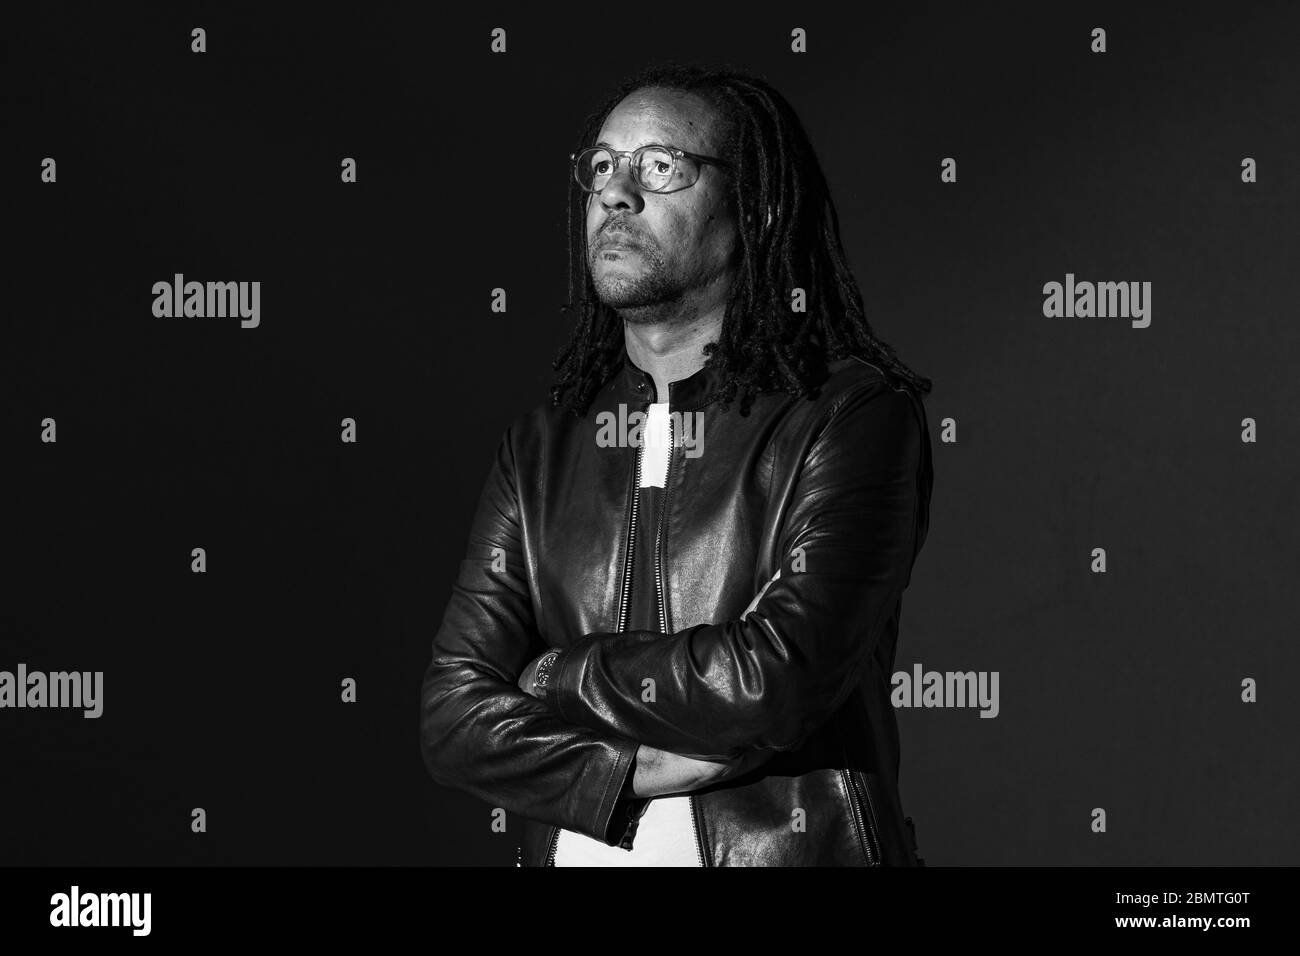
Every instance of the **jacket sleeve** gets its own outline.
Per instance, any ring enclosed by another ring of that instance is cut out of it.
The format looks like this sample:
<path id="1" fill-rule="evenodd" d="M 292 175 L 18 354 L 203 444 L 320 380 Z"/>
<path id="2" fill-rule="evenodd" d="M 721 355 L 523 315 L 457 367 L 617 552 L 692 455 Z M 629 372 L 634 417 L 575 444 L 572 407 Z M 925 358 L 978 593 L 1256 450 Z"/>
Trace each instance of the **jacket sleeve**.
<path id="1" fill-rule="evenodd" d="M 566 719 L 600 731 L 631 737 L 651 746 L 702 759 L 733 758 L 755 749 L 793 750 L 834 713 L 863 676 L 874 647 L 906 584 L 927 529 L 931 472 L 929 440 L 921 399 L 881 381 L 848 392 L 836 402 L 806 451 L 779 536 L 780 571 L 750 611 L 738 619 L 693 626 L 669 635 L 644 631 L 587 634 L 566 647 L 556 661 L 543 699 Z M 643 700 L 646 679 L 653 679 L 654 700 Z"/>
<path id="2" fill-rule="evenodd" d="M 516 679 L 531 660 L 546 649 L 536 625 L 526 570 L 510 435 L 507 428 L 477 506 L 467 548 L 438 632 L 421 689 L 420 745 L 425 766 L 434 781 L 469 793 L 507 811 L 539 822 L 555 824 L 614 846 L 625 840 L 637 742 L 608 731 L 577 726 L 559 717 L 552 708 L 517 688 Z"/>

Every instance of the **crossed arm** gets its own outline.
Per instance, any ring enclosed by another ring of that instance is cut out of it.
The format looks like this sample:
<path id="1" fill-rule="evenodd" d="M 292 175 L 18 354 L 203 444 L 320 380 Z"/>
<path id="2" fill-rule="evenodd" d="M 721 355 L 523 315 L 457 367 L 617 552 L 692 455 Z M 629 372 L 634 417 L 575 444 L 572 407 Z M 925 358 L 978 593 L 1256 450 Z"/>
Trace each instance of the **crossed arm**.
<path id="1" fill-rule="evenodd" d="M 704 762 L 674 761 L 671 754 L 643 748 L 633 737 L 578 726 L 557 715 L 551 706 L 523 692 L 516 683 L 543 646 L 535 618 L 525 569 L 510 429 L 506 431 L 478 502 L 466 551 L 433 645 L 433 655 L 422 682 L 419 733 L 421 755 L 432 779 L 526 818 L 551 823 L 615 846 L 623 839 L 644 797 L 696 788 L 717 779 Z M 641 782 L 635 787 L 634 767 Z"/>
<path id="2" fill-rule="evenodd" d="M 693 791 L 747 773 L 771 758 L 773 751 L 757 750 L 737 758 L 726 760 L 702 760 L 660 749 L 641 743 L 636 751 L 631 792 L 635 797 L 642 798 Z M 548 654 L 548 650 L 528 664 L 516 683 L 522 691 L 535 697 L 539 696 L 536 681 L 539 662 Z M 768 582 L 743 613 L 742 619 L 754 610 L 762 596 L 781 573 L 779 568 L 775 576 Z"/>
<path id="3" fill-rule="evenodd" d="M 921 531 L 917 478 L 924 434 L 909 397 L 879 384 L 848 392 L 811 438 L 793 487 L 777 491 L 790 497 L 779 553 L 802 556 L 802 566 L 788 564 L 740 619 L 695 626 L 669 635 L 637 631 L 579 636 L 564 647 L 539 698 L 524 692 L 537 658 L 546 652 L 537 630 L 524 564 L 510 430 L 503 439 L 474 518 L 468 549 L 438 634 L 422 689 L 421 748 L 432 778 L 530 818 L 556 824 L 613 845 L 621 840 L 630 799 L 697 788 L 746 770 L 777 751 L 795 748 L 838 707 L 866 667 L 880 624 L 906 583 Z M 641 700 L 642 680 L 655 679 L 658 700 L 649 706 Z M 505 551 L 505 570 L 493 570 L 494 549 Z"/>

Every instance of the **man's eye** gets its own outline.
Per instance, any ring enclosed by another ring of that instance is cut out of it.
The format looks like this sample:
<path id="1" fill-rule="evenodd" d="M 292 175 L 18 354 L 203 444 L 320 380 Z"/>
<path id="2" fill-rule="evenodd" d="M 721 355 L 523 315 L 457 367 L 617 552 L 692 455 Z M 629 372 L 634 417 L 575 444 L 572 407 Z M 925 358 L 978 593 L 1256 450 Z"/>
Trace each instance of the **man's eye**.
<path id="1" fill-rule="evenodd" d="M 665 175 L 671 171 L 671 164 L 663 161 L 659 161 L 656 163 L 657 171 L 660 175 Z"/>
<path id="2" fill-rule="evenodd" d="M 605 174 L 609 165 L 609 160 L 601 160 L 594 163 L 592 167 L 593 171 L 598 174 Z"/>

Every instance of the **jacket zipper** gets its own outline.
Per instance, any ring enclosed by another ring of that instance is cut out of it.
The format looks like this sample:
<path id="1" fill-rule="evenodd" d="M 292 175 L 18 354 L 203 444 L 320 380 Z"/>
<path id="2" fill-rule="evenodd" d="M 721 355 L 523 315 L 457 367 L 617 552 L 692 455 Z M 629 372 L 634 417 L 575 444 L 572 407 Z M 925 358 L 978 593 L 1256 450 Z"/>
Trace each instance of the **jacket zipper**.
<path id="1" fill-rule="evenodd" d="M 852 770 L 846 769 L 840 771 L 850 797 L 850 804 L 856 826 L 866 854 L 868 866 L 878 866 L 879 854 L 879 844 L 874 822 L 874 808 L 871 803 L 870 793 L 865 784 L 860 788 Z M 863 812 L 865 805 L 866 813 Z"/>
<path id="2" fill-rule="evenodd" d="M 657 595 L 659 602 L 661 633 L 670 634 L 670 620 L 664 588 L 663 575 L 664 530 L 668 511 L 671 485 L 671 478 L 675 456 L 675 430 L 673 421 L 670 415 L 669 422 L 669 441 L 668 460 L 656 534 L 654 575 Z M 688 794 L 693 834 L 698 860 L 701 867 L 707 866 L 705 850 L 701 833 L 698 805 L 693 794 Z"/>
<path id="3" fill-rule="evenodd" d="M 629 602 L 633 578 L 633 567 L 635 556 L 634 546 L 636 537 L 639 493 L 642 465 L 643 441 L 637 451 L 633 472 L 630 500 L 629 518 L 625 538 L 625 559 L 623 581 L 620 598 L 620 606 L 615 631 L 622 632 L 626 626 Z"/>
<path id="4" fill-rule="evenodd" d="M 625 536 L 625 554 L 624 571 L 620 597 L 620 602 L 615 631 L 622 632 L 626 626 L 635 554 L 634 546 L 636 537 L 639 491 L 642 466 L 643 441 L 638 448 L 635 458 L 630 495 L 630 505 Z M 553 866 L 561 827 L 553 826 L 544 866 Z"/>
<path id="5" fill-rule="evenodd" d="M 692 824 L 695 840 L 695 844 L 700 867 L 704 867 L 708 866 L 705 855 L 705 850 L 701 834 L 700 826 L 698 818 L 699 811 L 693 794 L 688 794 L 688 798 L 691 814 Z"/>
<path id="6" fill-rule="evenodd" d="M 872 852 L 868 860 L 874 859 L 874 865 L 879 865 L 881 857 L 880 844 L 875 822 L 876 816 L 869 788 L 863 780 L 861 788 L 865 804 L 865 818 L 868 828 L 870 839 L 869 845 Z"/>
<path id="7" fill-rule="evenodd" d="M 654 576 L 659 605 L 661 632 L 665 634 L 670 633 L 667 606 L 664 593 L 662 559 L 665 521 L 668 510 L 668 503 L 671 486 L 671 478 L 674 455 L 674 428 L 670 417 L 669 424 L 669 444 L 668 461 L 665 476 L 664 488 L 656 534 Z"/>
<path id="8" fill-rule="evenodd" d="M 544 866 L 555 866 L 555 857 L 560 831 L 560 827 L 552 826 L 552 833 L 546 857 L 544 862 Z"/>

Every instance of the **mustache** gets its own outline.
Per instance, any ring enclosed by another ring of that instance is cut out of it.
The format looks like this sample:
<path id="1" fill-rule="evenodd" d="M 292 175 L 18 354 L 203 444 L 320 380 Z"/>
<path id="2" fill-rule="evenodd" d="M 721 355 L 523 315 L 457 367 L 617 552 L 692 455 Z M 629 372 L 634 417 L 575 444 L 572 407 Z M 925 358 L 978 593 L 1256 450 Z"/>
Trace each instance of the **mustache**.
<path id="1" fill-rule="evenodd" d="M 617 244 L 640 247 L 648 244 L 640 234 L 628 228 L 624 222 L 620 221 L 608 221 L 598 234 L 594 246 L 598 248 L 612 244 Z"/>

